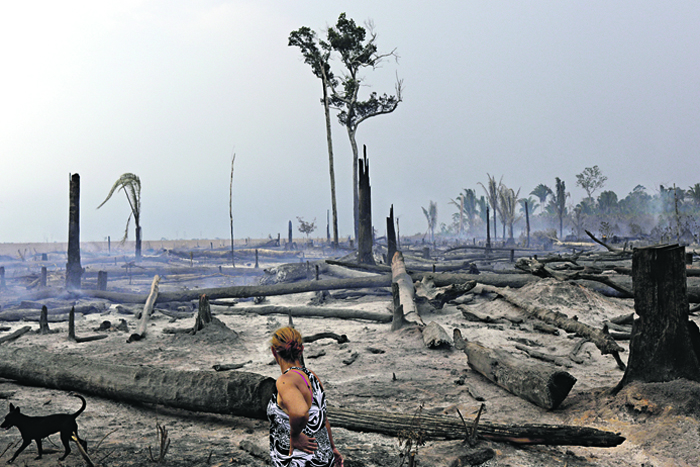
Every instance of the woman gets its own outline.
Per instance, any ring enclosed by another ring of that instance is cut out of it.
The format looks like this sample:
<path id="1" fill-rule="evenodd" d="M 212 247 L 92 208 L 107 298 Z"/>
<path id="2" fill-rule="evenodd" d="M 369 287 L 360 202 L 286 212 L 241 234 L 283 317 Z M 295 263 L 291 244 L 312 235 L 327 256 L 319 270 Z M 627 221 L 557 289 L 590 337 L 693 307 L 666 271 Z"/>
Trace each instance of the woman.
<path id="1" fill-rule="evenodd" d="M 343 458 L 334 444 L 326 411 L 325 393 L 317 376 L 301 364 L 303 348 L 301 334 L 293 327 L 285 327 L 273 332 L 271 343 L 272 353 L 282 372 L 276 383 L 276 389 L 267 407 L 267 414 L 270 421 L 270 449 L 272 464 L 276 467 L 284 466 L 303 467 L 343 467 Z"/>

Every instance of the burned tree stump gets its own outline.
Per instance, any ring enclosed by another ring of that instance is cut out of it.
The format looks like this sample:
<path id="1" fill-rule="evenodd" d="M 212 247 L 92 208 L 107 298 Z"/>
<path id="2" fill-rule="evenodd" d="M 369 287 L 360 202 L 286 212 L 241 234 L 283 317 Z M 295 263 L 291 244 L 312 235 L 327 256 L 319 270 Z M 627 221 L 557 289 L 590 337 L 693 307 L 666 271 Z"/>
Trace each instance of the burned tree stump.
<path id="1" fill-rule="evenodd" d="M 197 314 L 194 327 L 191 334 L 195 334 L 201 330 L 212 322 L 211 308 L 208 297 L 204 294 L 200 295 L 199 303 L 198 314 Z"/>
<path id="2" fill-rule="evenodd" d="M 98 271 L 97 284 L 97 290 L 104 291 L 106 291 L 107 287 L 108 277 L 108 272 L 106 271 Z"/>
<path id="3" fill-rule="evenodd" d="M 665 382 L 682 378 L 700 382 L 700 364 L 695 349 L 698 345 L 698 337 L 697 326 L 688 320 L 688 305 L 685 260 L 685 248 L 677 245 L 666 245 L 635 249 L 633 253 L 633 277 L 635 304 L 635 312 L 639 317 L 633 323 L 628 364 L 624 376 L 613 392 L 616 393 L 631 381 L 652 382 Z"/>
<path id="4" fill-rule="evenodd" d="M 358 263 L 365 264 L 375 264 L 372 250 L 373 246 L 373 232 L 371 212 L 371 190 L 369 176 L 369 163 L 366 154 L 366 146 L 364 146 L 364 158 L 359 161 L 359 180 L 358 184 L 359 194 L 359 217 L 358 240 Z"/>
<path id="5" fill-rule="evenodd" d="M 51 333 L 49 326 L 48 321 L 48 310 L 46 305 L 43 305 L 41 311 L 39 323 L 40 325 L 39 334 L 43 335 Z"/>

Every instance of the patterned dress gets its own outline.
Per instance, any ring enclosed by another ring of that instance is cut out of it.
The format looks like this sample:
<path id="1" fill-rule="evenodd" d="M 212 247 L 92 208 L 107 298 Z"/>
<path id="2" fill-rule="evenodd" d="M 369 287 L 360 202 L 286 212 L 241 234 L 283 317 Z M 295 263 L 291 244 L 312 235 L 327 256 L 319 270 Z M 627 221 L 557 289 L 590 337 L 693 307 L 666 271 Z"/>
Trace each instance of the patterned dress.
<path id="1" fill-rule="evenodd" d="M 292 367 L 286 371 L 295 370 L 304 374 L 312 392 L 312 402 L 309 412 L 309 419 L 303 433 L 309 437 L 314 438 L 319 448 L 311 455 L 295 448 L 292 456 L 289 456 L 290 440 L 290 426 L 289 417 L 277 403 L 277 392 L 276 387 L 267 407 L 267 415 L 270 422 L 270 450 L 272 465 L 276 467 L 332 467 L 334 458 L 326 426 L 326 407 L 325 394 L 316 376 L 305 368 Z"/>

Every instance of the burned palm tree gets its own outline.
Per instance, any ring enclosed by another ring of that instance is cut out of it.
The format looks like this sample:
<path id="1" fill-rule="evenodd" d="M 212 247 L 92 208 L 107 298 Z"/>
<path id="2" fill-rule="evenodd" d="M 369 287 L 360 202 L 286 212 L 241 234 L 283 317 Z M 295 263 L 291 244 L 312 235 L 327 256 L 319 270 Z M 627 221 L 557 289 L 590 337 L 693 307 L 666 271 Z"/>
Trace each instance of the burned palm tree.
<path id="1" fill-rule="evenodd" d="M 435 248 L 435 240 L 434 231 L 437 224 L 437 215 L 438 217 L 437 208 L 437 204 L 430 200 L 428 209 L 422 207 L 423 212 L 426 218 L 428 225 L 428 230 L 431 235 L 431 243 L 433 244 L 433 248 Z"/>
<path id="2" fill-rule="evenodd" d="M 488 202 L 493 212 L 494 234 L 494 240 L 498 239 L 497 238 L 496 229 L 497 231 L 497 211 L 499 210 L 498 199 L 499 198 L 498 194 L 499 188 L 501 185 L 501 180 L 496 184 L 495 177 L 490 176 L 487 172 L 488 180 L 488 188 L 480 182 L 479 183 L 485 191 Z"/>
<path id="3" fill-rule="evenodd" d="M 141 185 L 140 178 L 134 174 L 130 173 L 125 173 L 115 182 L 106 198 L 97 208 L 98 209 L 104 205 L 118 189 L 123 190 L 125 194 L 131 210 L 131 212 L 127 220 L 124 236 L 121 241 L 122 245 L 128 237 L 128 232 L 131 219 L 133 216 L 135 224 L 135 255 L 137 260 L 141 260 L 141 230 L 140 221 L 141 199 Z"/>
<path id="4" fill-rule="evenodd" d="M 516 192 L 513 189 L 509 188 L 502 184 L 499 189 L 499 203 L 502 220 L 508 227 L 508 239 L 507 243 L 514 243 L 513 229 L 513 225 L 520 217 L 516 215 L 516 211 L 518 203 L 518 197 L 520 189 Z"/>

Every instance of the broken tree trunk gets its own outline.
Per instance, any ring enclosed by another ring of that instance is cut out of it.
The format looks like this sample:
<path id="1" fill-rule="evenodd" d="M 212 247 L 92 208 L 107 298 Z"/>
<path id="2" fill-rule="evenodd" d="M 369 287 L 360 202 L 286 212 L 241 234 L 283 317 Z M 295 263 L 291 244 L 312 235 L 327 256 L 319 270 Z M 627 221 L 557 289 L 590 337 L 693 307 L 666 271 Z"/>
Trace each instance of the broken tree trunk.
<path id="1" fill-rule="evenodd" d="M 602 241 L 596 238 L 592 233 L 585 229 L 585 233 L 595 242 L 599 244 L 611 252 L 622 252 L 623 250 L 621 249 L 612 247 L 608 245 Z"/>
<path id="2" fill-rule="evenodd" d="M 358 251 L 358 263 L 365 264 L 375 264 L 373 253 L 373 232 L 371 210 L 371 189 L 369 177 L 369 164 L 366 153 L 366 146 L 364 146 L 364 158 L 359 160 L 359 178 L 358 180 L 359 200 Z"/>
<path id="3" fill-rule="evenodd" d="M 406 271 L 403 255 L 400 251 L 396 251 L 391 262 L 392 272 L 392 283 L 397 285 L 397 298 L 394 304 L 394 318 L 392 322 L 392 330 L 397 330 L 407 322 L 424 326 L 425 324 L 418 313 L 414 298 L 414 290 L 413 281 Z M 403 319 L 397 319 L 399 306 L 402 310 L 401 315 Z M 392 291 L 394 287 L 392 284 Z"/>
<path id="4" fill-rule="evenodd" d="M 396 231 L 395 233 L 393 203 L 390 208 L 390 213 L 386 220 L 387 226 L 387 255 L 386 260 L 390 267 L 395 252 L 397 251 Z"/>
<path id="5" fill-rule="evenodd" d="M 69 208 L 69 232 L 66 271 L 66 289 L 80 289 L 81 285 L 81 276 L 83 272 L 80 260 L 80 225 L 79 221 L 80 203 L 80 178 L 79 174 L 73 174 L 70 179 Z"/>
<path id="6" fill-rule="evenodd" d="M 75 307 L 73 307 L 69 313 L 68 324 L 68 338 L 73 341 L 77 343 L 83 343 L 103 339 L 109 336 L 106 334 L 101 334 L 83 337 L 77 337 L 75 333 Z"/>
<path id="7" fill-rule="evenodd" d="M 453 338 L 455 347 L 464 351 L 468 358 L 468 365 L 491 381 L 515 395 L 548 410 L 556 409 L 566 397 L 575 383 L 577 379 L 566 372 L 558 370 L 548 364 L 527 362 L 516 358 L 504 351 L 496 349 L 491 349 L 480 344 L 464 340 L 459 329 L 454 329 Z"/>
<path id="8" fill-rule="evenodd" d="M 692 336 L 698 337 L 698 327 L 688 319 L 687 280 L 684 260 L 685 248 L 677 245 L 636 248 L 633 253 L 633 278 L 635 302 L 635 312 L 639 317 L 633 323 L 628 364 L 624 376 L 615 389 L 616 393 L 631 381 L 654 382 L 665 382 L 682 378 L 700 382 L 700 370 L 699 357 L 696 353 L 698 342 L 693 342 Z"/>
<path id="9" fill-rule="evenodd" d="M 218 373 L 207 371 L 182 371 L 135 365 L 121 365 L 65 354 L 55 354 L 35 348 L 23 348 L 7 349 L 1 348 L 0 353 L 0 377 L 11 379 L 21 384 L 64 390 L 70 390 L 114 400 L 135 403 L 153 403 L 190 410 L 238 415 L 260 419 L 266 419 L 266 407 L 275 385 L 275 379 L 247 372 Z"/>
<path id="10" fill-rule="evenodd" d="M 450 440 L 463 440 L 467 435 L 464 424 L 458 417 L 422 413 L 418 416 L 412 413 L 394 413 L 343 408 L 328 407 L 328 417 L 332 425 L 350 430 L 376 432 L 395 437 L 407 432 L 419 429 L 427 440 L 445 439 Z M 533 424 L 516 426 L 498 425 L 480 420 L 477 429 L 477 436 L 494 441 L 522 444 L 567 445 L 598 447 L 615 447 L 626 440 L 619 434 L 587 427 L 559 425 L 537 425 Z"/>
<path id="11" fill-rule="evenodd" d="M 145 303 L 137 331 L 137 332 L 131 335 L 127 341 L 128 343 L 142 339 L 146 337 L 147 328 L 149 319 L 152 312 L 158 296 L 160 276 L 155 274 L 152 284 L 150 293 Z"/>
<path id="12" fill-rule="evenodd" d="M 624 352 L 623 348 L 619 346 L 611 336 L 607 335 L 600 330 L 591 327 L 576 320 L 570 319 L 566 315 L 535 306 L 518 298 L 515 294 L 505 289 L 485 285 L 483 288 L 484 291 L 495 293 L 502 297 L 510 303 L 525 311 L 528 315 L 555 326 L 568 332 L 572 332 L 587 338 L 597 346 L 602 354 L 612 354 L 619 366 L 624 369 L 624 365 L 620 359 L 619 352 Z"/>

